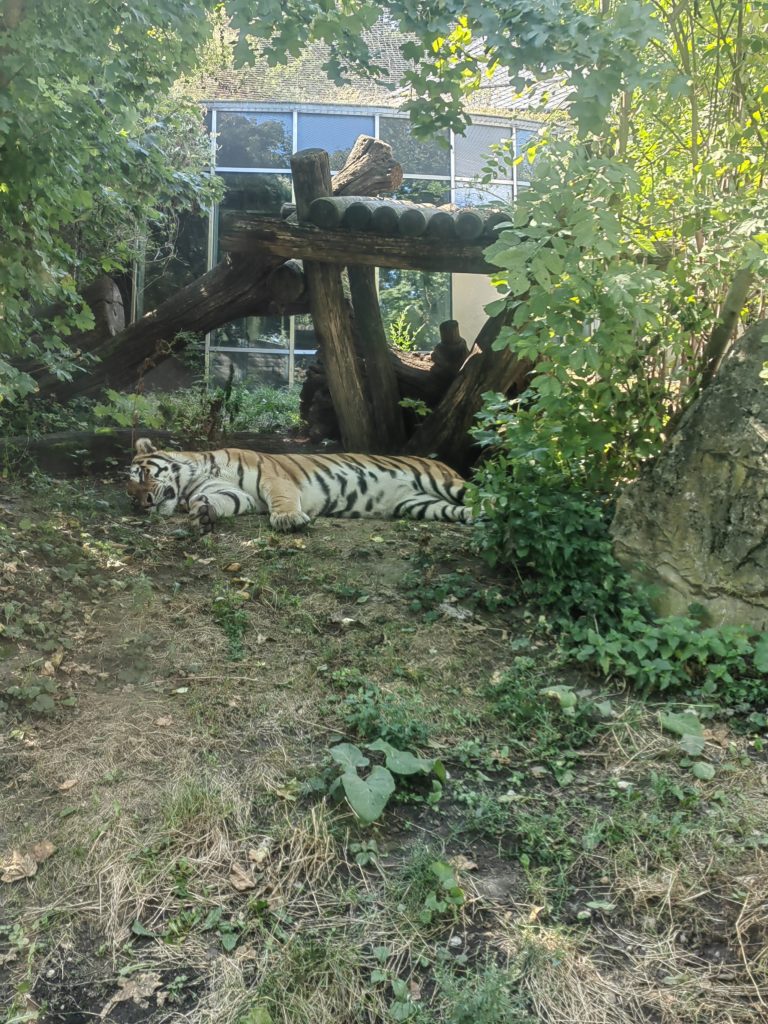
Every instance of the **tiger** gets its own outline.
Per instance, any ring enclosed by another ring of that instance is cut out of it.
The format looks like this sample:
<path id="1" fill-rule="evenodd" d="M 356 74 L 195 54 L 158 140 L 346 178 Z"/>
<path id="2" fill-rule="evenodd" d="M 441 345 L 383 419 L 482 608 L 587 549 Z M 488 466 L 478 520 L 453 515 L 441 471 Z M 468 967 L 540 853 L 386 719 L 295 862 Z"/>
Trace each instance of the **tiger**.
<path id="1" fill-rule="evenodd" d="M 136 453 L 129 471 L 128 492 L 137 508 L 166 516 L 185 508 L 200 534 L 209 534 L 218 520 L 250 512 L 268 514 L 271 528 L 285 532 L 303 530 L 318 516 L 389 518 L 409 517 L 414 519 L 472 523 L 472 510 L 464 504 L 466 481 L 441 461 L 416 457 L 397 457 L 357 454 L 268 454 L 233 448 L 199 452 L 158 451 L 147 437 L 136 440 Z"/>

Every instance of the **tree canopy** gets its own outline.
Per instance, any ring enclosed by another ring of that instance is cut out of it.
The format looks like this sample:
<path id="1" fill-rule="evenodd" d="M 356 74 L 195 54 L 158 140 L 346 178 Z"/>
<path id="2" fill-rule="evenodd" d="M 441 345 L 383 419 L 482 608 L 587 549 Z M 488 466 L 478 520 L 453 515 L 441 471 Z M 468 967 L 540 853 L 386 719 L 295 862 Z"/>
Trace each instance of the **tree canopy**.
<path id="1" fill-rule="evenodd" d="M 144 231 L 176 210 L 205 200 L 210 181 L 199 107 L 169 98 L 169 90 L 181 72 L 195 66 L 195 48 L 208 34 L 206 12 L 215 5 L 201 0 L 136 0 L 116 6 L 81 0 L 55 5 L 45 0 L 2 0 L 0 10 L 0 398 L 12 398 L 33 388 L 32 381 L 1 356 L 19 354 L 39 357 L 63 374 L 74 364 L 65 338 L 73 331 L 88 329 L 93 319 L 79 297 L 79 289 L 101 272 L 126 268 L 140 250 Z"/>
<path id="2" fill-rule="evenodd" d="M 530 109 L 543 120 L 541 136 L 522 159 L 535 160 L 536 175 L 517 201 L 508 227 L 492 250 L 500 298 L 492 312 L 507 311 L 509 325 L 498 341 L 539 362 L 534 390 L 554 415 L 574 411 L 600 450 L 646 450 L 716 365 L 744 309 L 755 312 L 768 244 L 765 178 L 768 91 L 766 9 L 746 0 L 521 0 L 499 5 L 486 0 L 332 0 L 229 0 L 226 13 L 239 34 L 234 57 L 247 62 L 253 49 L 273 63 L 289 59 L 317 40 L 328 46 L 328 71 L 332 76 L 381 74 L 366 31 L 380 18 L 398 30 L 408 97 L 404 105 L 421 135 L 462 129 L 469 117 L 463 102 L 493 76 L 537 100 L 558 97 L 558 111 Z M 205 201 L 211 193 L 199 111 L 168 97 L 174 80 L 193 70 L 209 28 L 206 15 L 224 8 L 210 0 L 134 0 L 117 8 L 73 0 L 54 27 L 46 0 L 5 0 L 0 7 L 0 156 L 0 294 L 4 307 L 0 352 L 37 351 L 63 374 L 72 363 L 67 332 L 87 326 L 90 314 L 78 300 L 78 288 L 99 271 L 125 267 L 140 249 L 144 233 L 178 208 Z M 4 394 L 21 394 L 31 384 L 8 363 L 0 363 Z M 216 34 L 217 60 L 230 60 L 221 31 Z"/>

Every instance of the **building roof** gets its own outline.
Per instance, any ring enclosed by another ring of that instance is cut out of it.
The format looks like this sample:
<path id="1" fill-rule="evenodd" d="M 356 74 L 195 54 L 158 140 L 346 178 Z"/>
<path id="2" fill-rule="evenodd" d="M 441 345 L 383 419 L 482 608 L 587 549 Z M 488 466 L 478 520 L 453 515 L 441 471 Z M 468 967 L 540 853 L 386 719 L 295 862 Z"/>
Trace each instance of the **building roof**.
<path id="1" fill-rule="evenodd" d="M 398 84 L 412 65 L 402 55 L 400 48 L 403 37 L 381 21 L 366 36 L 373 61 L 387 72 L 379 81 L 351 75 L 348 84 L 338 85 L 329 78 L 323 67 L 331 53 L 325 44 L 311 44 L 300 57 L 278 67 L 270 67 L 265 58 L 255 55 L 251 66 L 238 70 L 230 69 L 196 80 L 193 87 L 198 99 L 206 101 L 278 102 L 296 104 L 326 104 L 400 109 L 411 96 L 411 89 Z M 569 89 L 560 81 L 536 83 L 522 93 L 511 85 L 505 71 L 501 69 L 467 99 L 466 110 L 477 115 L 512 116 L 528 120 L 540 120 L 562 107 Z"/>

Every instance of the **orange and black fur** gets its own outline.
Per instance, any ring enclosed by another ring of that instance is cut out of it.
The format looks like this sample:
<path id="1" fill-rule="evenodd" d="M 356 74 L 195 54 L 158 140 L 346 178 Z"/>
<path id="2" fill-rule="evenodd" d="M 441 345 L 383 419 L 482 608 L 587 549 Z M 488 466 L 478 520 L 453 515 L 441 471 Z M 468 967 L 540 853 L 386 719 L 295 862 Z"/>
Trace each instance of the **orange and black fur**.
<path id="1" fill-rule="evenodd" d="M 463 504 L 466 482 L 443 463 L 431 459 L 350 454 L 328 455 L 270 455 L 239 449 L 223 449 L 201 453 L 157 451 L 148 439 L 139 439 L 130 471 L 129 493 L 140 508 L 168 516 L 184 505 L 202 533 L 209 533 L 217 519 L 253 511 L 269 514 L 271 526 L 280 531 L 303 529 L 317 516 L 392 518 L 403 517 L 471 523 L 471 510 Z"/>

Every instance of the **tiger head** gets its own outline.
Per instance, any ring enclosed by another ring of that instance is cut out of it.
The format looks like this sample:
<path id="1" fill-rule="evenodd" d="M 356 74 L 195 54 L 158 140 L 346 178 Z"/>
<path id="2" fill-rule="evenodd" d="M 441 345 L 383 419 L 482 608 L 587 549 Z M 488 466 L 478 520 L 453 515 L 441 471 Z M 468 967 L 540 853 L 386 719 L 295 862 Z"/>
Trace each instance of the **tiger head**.
<path id="1" fill-rule="evenodd" d="M 147 438 L 141 438 L 136 441 L 136 454 L 130 468 L 127 492 L 138 510 L 168 515 L 173 514 L 179 502 L 180 486 L 179 475 L 179 467 L 168 453 L 158 451 Z"/>

